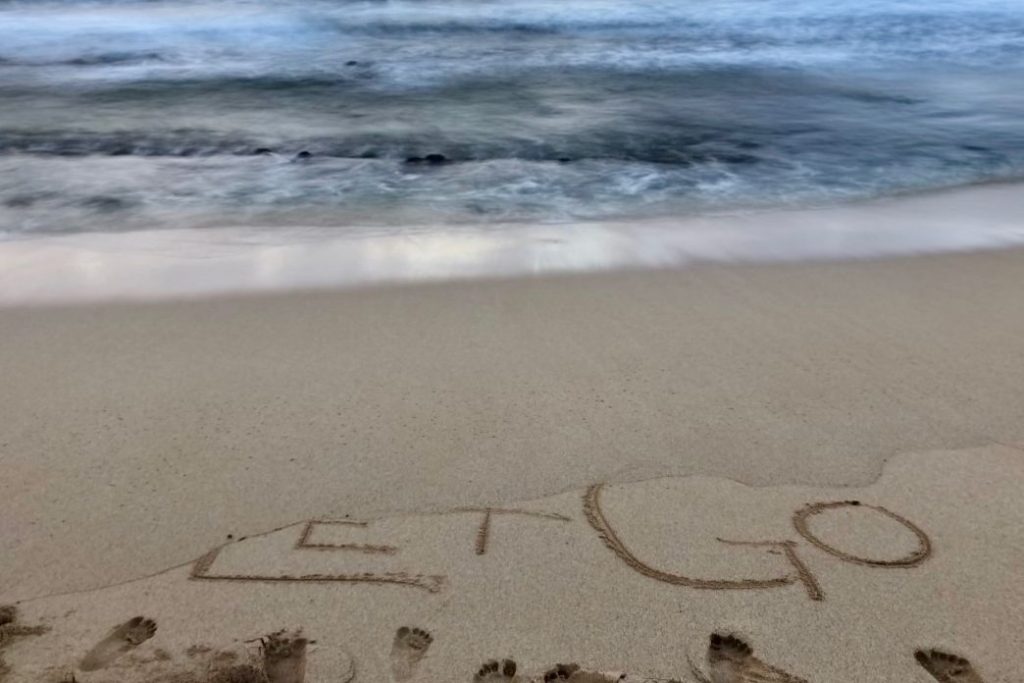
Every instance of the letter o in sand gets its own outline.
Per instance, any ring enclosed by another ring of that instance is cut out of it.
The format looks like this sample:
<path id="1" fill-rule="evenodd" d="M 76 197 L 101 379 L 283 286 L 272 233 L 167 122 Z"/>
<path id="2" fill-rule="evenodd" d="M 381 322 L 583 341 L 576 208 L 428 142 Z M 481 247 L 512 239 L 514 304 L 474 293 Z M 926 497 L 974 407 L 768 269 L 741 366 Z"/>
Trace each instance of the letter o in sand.
<path id="1" fill-rule="evenodd" d="M 859 501 L 833 501 L 808 504 L 793 514 L 793 524 L 799 534 L 809 542 L 821 550 L 842 560 L 853 563 L 877 567 L 913 567 L 919 565 L 931 555 L 931 541 L 924 531 L 905 518 L 882 507 L 860 503 Z M 842 507 L 861 507 L 873 510 L 900 523 L 914 534 L 918 541 L 918 548 L 908 555 L 894 560 L 880 560 L 860 557 L 847 553 L 824 542 L 811 532 L 808 525 L 809 518 L 823 512 Z"/>

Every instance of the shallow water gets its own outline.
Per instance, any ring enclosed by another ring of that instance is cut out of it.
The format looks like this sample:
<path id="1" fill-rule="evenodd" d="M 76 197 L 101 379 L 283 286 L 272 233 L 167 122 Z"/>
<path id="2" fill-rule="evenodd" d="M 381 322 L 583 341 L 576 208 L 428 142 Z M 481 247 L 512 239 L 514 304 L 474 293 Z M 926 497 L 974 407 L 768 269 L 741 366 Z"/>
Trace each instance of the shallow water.
<path id="1" fill-rule="evenodd" d="M 869 0 L 739 0 L 715 2 L 610 0 L 320 1 L 180 2 L 0 0 L 0 235 L 227 225 L 311 225 L 386 233 L 442 223 L 498 227 L 513 221 L 550 222 L 695 214 L 740 208 L 812 205 L 1024 176 L 1024 4 L 1015 0 L 942 0 L 928 3 Z M 408 160 L 443 154 L 443 163 Z"/>
<path id="2" fill-rule="evenodd" d="M 683 218 L 550 224 L 493 224 L 483 231 L 477 226 L 436 226 L 420 229 L 363 228 L 357 232 L 330 226 L 278 226 L 273 229 L 221 228 L 62 234 L 0 241 L 0 306 L 135 299 L 157 299 L 316 288 L 343 288 L 479 278 L 516 277 L 605 270 L 678 268 L 710 263 L 821 261 L 889 257 L 898 255 L 1011 248 L 1024 246 L 1024 184 L 997 184 L 813 210 L 781 210 Z"/>

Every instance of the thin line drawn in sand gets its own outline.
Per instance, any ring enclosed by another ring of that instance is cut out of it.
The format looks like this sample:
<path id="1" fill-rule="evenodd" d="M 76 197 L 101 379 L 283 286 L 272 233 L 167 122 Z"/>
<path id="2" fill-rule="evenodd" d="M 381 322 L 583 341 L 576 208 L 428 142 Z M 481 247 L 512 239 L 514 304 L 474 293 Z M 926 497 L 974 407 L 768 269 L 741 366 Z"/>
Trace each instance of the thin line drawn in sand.
<path id="1" fill-rule="evenodd" d="M 341 544 L 321 543 L 309 542 L 314 529 L 317 525 L 332 526 L 348 526 L 367 527 L 368 523 L 343 520 L 309 520 L 305 524 L 295 545 L 295 549 L 307 549 L 329 551 L 354 551 L 369 554 L 385 554 L 392 555 L 397 553 L 399 548 L 388 545 L 360 544 L 350 543 Z"/>
<path id="2" fill-rule="evenodd" d="M 359 573 L 286 575 L 253 575 L 241 574 L 221 575 L 209 573 L 217 557 L 224 546 L 218 546 L 197 560 L 193 565 L 189 575 L 190 580 L 278 583 L 276 582 L 341 583 L 390 584 L 418 588 L 435 594 L 443 590 L 447 580 L 447 576 L 435 575 L 409 574 L 404 572 L 377 573 L 367 572 Z"/>
<path id="3" fill-rule="evenodd" d="M 498 514 L 503 515 L 518 515 L 565 522 L 572 522 L 571 518 L 560 514 L 501 508 L 487 507 L 459 507 L 442 514 L 475 512 L 484 514 L 475 537 L 475 553 L 480 556 L 485 554 L 489 543 L 492 515 Z"/>
<path id="4" fill-rule="evenodd" d="M 134 649 L 144 642 L 152 638 L 157 629 L 156 621 L 142 616 L 137 616 L 116 626 L 79 661 L 79 668 L 83 671 L 93 671 L 106 667 L 122 655 Z"/>
<path id="5" fill-rule="evenodd" d="M 210 573 L 211 566 L 226 544 L 213 549 L 194 563 L 188 578 L 196 580 L 250 581 L 265 582 L 328 582 L 394 584 L 424 589 L 432 593 L 441 592 L 448 578 L 443 575 L 410 574 L 405 572 L 378 573 L 374 572 L 327 574 L 283 575 L 276 576 L 239 574 L 219 575 Z M 371 554 L 396 554 L 401 548 L 389 545 L 317 543 L 310 540 L 317 525 L 334 525 L 364 527 L 370 526 L 368 522 L 352 520 L 308 520 L 303 525 L 294 547 L 298 550 L 341 551 L 353 551 Z M 476 551 L 478 555 L 484 554 L 488 545 L 492 514 L 521 515 L 536 518 L 570 522 L 571 518 L 560 514 L 491 507 L 460 507 L 438 514 L 469 513 L 484 513 L 484 518 L 476 536 Z"/>
<path id="6" fill-rule="evenodd" d="M 475 551 L 477 555 L 484 555 L 486 551 L 490 528 L 491 515 L 492 513 L 490 509 L 485 509 L 484 517 L 479 528 L 476 536 Z"/>
<path id="7" fill-rule="evenodd" d="M 711 633 L 706 658 L 708 669 L 708 675 L 704 674 L 688 656 L 687 658 L 693 677 L 702 683 L 804 683 L 808 681 L 764 662 L 753 655 L 753 649 L 743 640 L 735 636 Z"/>
<path id="8" fill-rule="evenodd" d="M 918 663 L 934 678 L 941 683 L 985 683 L 976 671 L 970 661 L 960 656 L 936 649 L 924 650 L 915 650 L 914 656 Z"/>
<path id="9" fill-rule="evenodd" d="M 792 584 L 795 579 L 790 575 L 771 579 L 744 579 L 732 580 L 710 579 L 697 579 L 667 572 L 654 568 L 638 559 L 621 540 L 602 511 L 600 504 L 600 496 L 604 483 L 590 486 L 585 492 L 583 505 L 585 516 L 606 546 L 625 563 L 637 572 L 650 578 L 670 584 L 699 589 L 726 590 L 752 590 L 776 588 Z"/>
<path id="10" fill-rule="evenodd" d="M 810 503 L 793 513 L 793 524 L 800 535 L 817 548 L 842 560 L 871 567 L 915 567 L 930 557 L 932 550 L 931 540 L 924 531 L 908 519 L 881 506 L 862 504 L 859 500 Z M 793 541 L 734 541 L 718 538 L 720 542 L 732 545 L 761 546 L 780 550 L 795 570 L 795 574 L 773 579 L 744 579 L 736 580 L 696 579 L 656 569 L 637 558 L 620 538 L 601 509 L 600 494 L 605 484 L 595 484 L 585 491 L 583 505 L 585 516 L 606 546 L 631 568 L 643 575 L 670 584 L 699 589 L 762 589 L 782 587 L 798 580 L 803 584 L 810 600 L 823 602 L 825 596 L 817 579 L 796 552 L 797 544 Z M 856 556 L 824 543 L 809 530 L 808 519 L 812 516 L 828 510 L 846 506 L 863 507 L 874 510 L 902 524 L 916 536 L 919 547 L 907 556 L 893 560 L 878 560 Z"/>
<path id="11" fill-rule="evenodd" d="M 819 502 L 808 504 L 793 514 L 792 522 L 797 532 L 807 541 L 824 552 L 845 561 L 866 566 L 896 568 L 908 568 L 918 566 L 930 557 L 932 550 L 931 540 L 925 532 L 911 521 L 881 506 L 866 504 L 859 501 L 851 500 L 847 501 Z M 808 520 L 813 516 L 823 512 L 842 507 L 859 507 L 874 510 L 898 522 L 908 529 L 916 536 L 919 546 L 916 550 L 904 557 L 893 560 L 879 560 L 858 557 L 838 549 L 824 542 L 810 531 Z"/>
<path id="12" fill-rule="evenodd" d="M 824 593 L 816 578 L 810 570 L 803 562 L 796 552 L 797 543 L 791 540 L 781 541 L 736 541 L 719 538 L 715 539 L 725 544 L 740 546 L 767 547 L 780 549 L 796 570 L 797 577 L 804 586 L 810 599 L 814 601 L 824 601 Z"/>
<path id="13" fill-rule="evenodd" d="M 399 683 L 411 679 L 415 673 L 417 667 L 426 654 L 433 641 L 433 637 L 430 632 L 423 629 L 414 627 L 402 626 L 395 633 L 390 654 L 390 666 L 393 679 Z"/>
<path id="14" fill-rule="evenodd" d="M 305 677 L 306 663 L 306 649 L 309 642 L 306 638 L 302 637 L 300 632 L 292 633 L 280 631 L 269 635 L 261 640 L 261 654 L 264 672 L 268 683 L 303 683 Z"/>

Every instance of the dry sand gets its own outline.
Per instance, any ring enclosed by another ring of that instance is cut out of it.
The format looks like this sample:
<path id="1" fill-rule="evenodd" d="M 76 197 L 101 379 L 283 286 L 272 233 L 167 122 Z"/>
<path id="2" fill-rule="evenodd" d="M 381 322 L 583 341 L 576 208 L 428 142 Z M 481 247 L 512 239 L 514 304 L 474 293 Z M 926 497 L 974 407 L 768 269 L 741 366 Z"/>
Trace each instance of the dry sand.
<path id="1" fill-rule="evenodd" d="M 317 520 L 227 544 L 213 557 L 151 577 L 93 591 L 34 599 L 22 605 L 23 620 L 53 626 L 47 635 L 20 639 L 7 653 L 15 681 L 60 680 L 112 626 L 139 612 L 156 619 L 156 636 L 95 672 L 74 671 L 78 682 L 179 681 L 183 671 L 204 675 L 222 651 L 246 657 L 247 641 L 287 626 L 317 641 L 307 654 L 307 681 L 469 681 L 481 662 L 492 657 L 515 657 L 526 672 L 541 672 L 558 662 L 574 660 L 601 670 L 630 672 L 634 681 L 650 678 L 691 680 L 688 657 L 701 667 L 710 632 L 736 633 L 754 646 L 756 654 L 782 670 L 811 681 L 932 681 L 912 656 L 916 648 L 934 648 L 967 655 L 988 683 L 1019 681 L 1024 665 L 1024 598 L 1020 487 L 1024 479 L 1024 449 L 991 446 L 979 449 L 902 455 L 891 460 L 877 483 L 855 488 L 778 486 L 755 488 L 717 477 L 673 477 L 567 493 L 514 505 L 515 512 L 492 513 L 487 541 L 480 553 L 481 511 L 455 511 L 377 518 L 362 526 Z M 415 657 L 392 641 L 396 630 L 407 623 L 424 628 L 434 641 Z M 366 541 L 394 546 L 395 554 L 372 554 L 338 547 Z M 811 511 L 805 538 L 793 521 L 815 503 L 845 501 L 840 507 Z M 597 530 L 610 530 L 640 564 L 632 567 Z M 398 575 L 424 578 L 423 584 L 380 583 Z M 315 547 L 297 546 L 309 526 Z M 280 580 L 314 574 L 318 580 Z"/>
<path id="2" fill-rule="evenodd" d="M 987 681 L 1019 681 L 1024 667 L 1023 540 L 1024 406 L 1024 252 L 1011 251 L 849 263 L 694 268 L 688 271 L 608 274 L 182 302 L 1 310 L 0 515 L 0 603 L 20 601 L 21 622 L 51 626 L 49 634 L 18 638 L 3 650 L 15 680 L 59 679 L 116 625 L 137 614 L 156 620 L 156 634 L 122 655 L 118 639 L 100 649 L 118 655 L 78 681 L 136 680 L 207 668 L 222 649 L 245 658 L 251 639 L 285 627 L 311 637 L 306 681 L 467 680 L 485 658 L 515 656 L 529 673 L 566 660 L 640 676 L 688 678 L 687 654 L 702 666 L 710 632 L 736 632 L 767 661 L 808 681 L 931 681 L 912 653 L 932 646 L 970 657 Z M 432 632 L 430 646 L 392 643 L 403 623 Z M 809 510 L 804 535 L 797 511 L 812 503 L 849 500 L 863 504 Z M 728 545 L 715 538 L 774 545 Z"/>

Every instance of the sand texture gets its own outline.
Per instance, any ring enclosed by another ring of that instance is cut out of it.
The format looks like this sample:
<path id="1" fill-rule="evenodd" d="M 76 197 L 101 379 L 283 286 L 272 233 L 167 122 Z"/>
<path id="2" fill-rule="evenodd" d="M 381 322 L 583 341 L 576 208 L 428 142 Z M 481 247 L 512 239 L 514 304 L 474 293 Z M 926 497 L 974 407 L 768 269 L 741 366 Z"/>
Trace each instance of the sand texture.
<path id="1" fill-rule="evenodd" d="M 1 310 L 0 605 L 18 603 L 1 645 L 9 681 L 206 681 L 251 670 L 271 683 L 469 681 L 492 658 L 480 681 L 503 683 L 504 657 L 517 660 L 517 677 L 532 681 L 560 662 L 638 677 L 693 679 L 690 662 L 714 683 L 754 670 L 751 680 L 929 682 L 969 660 L 971 670 L 950 681 L 1019 681 L 1024 667 L 1024 542 L 1024 252 L 1004 252 L 843 263 L 720 267 L 160 303 Z M 601 678 L 576 672 L 562 679 L 590 683 Z M 708 652 L 711 633 L 721 634 L 713 658 Z"/>
<path id="2" fill-rule="evenodd" d="M 12 681 L 59 680 L 72 671 L 79 682 L 207 680 L 224 662 L 258 660 L 258 637 L 286 628 L 313 641 L 305 657 L 305 681 L 468 681 L 486 659 L 515 658 L 522 674 L 539 676 L 558 662 L 577 662 L 593 670 L 625 672 L 633 679 L 695 680 L 689 662 L 705 675 L 708 636 L 714 632 L 742 637 L 763 661 L 797 678 L 768 680 L 923 682 L 932 680 L 913 655 L 919 649 L 965 654 L 986 682 L 1017 681 L 1024 666 L 1024 628 L 1020 489 L 1024 481 L 1024 449 L 992 445 L 976 449 L 908 454 L 891 459 L 879 481 L 864 487 L 748 486 L 717 477 L 670 477 L 629 484 L 599 485 L 492 511 L 451 510 L 359 520 L 314 519 L 263 535 L 220 545 L 188 565 L 151 577 L 104 589 L 32 600 L 20 606 L 24 621 L 50 626 L 48 634 L 22 638 L 7 651 Z M 93 671 L 82 671 L 83 656 L 133 612 L 146 613 L 159 627 L 154 634 Z M 365 541 L 396 547 L 396 553 L 370 553 L 344 546 Z"/>

